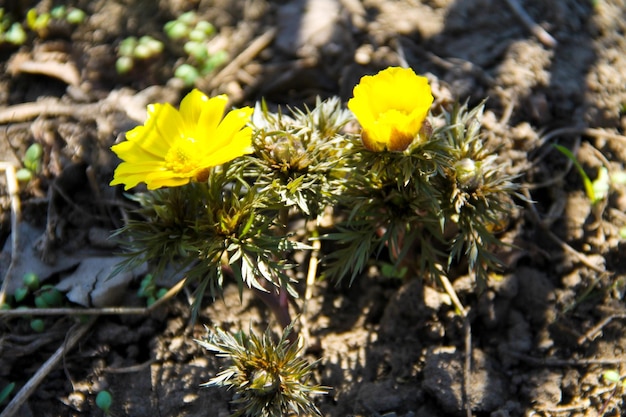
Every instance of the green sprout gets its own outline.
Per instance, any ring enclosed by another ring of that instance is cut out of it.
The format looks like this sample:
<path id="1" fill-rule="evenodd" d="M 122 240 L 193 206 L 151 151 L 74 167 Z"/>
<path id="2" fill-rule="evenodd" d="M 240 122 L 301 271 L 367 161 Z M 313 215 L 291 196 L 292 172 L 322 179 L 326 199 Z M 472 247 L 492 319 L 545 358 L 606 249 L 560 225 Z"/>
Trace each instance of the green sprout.
<path id="1" fill-rule="evenodd" d="M 112 404 L 113 400 L 112 396 L 109 391 L 103 390 L 98 393 L 95 400 L 96 406 L 102 410 L 106 415 L 110 415 L 110 408 Z"/>
<path id="2" fill-rule="evenodd" d="M 562 153 L 573 163 L 582 179 L 586 194 L 592 205 L 595 205 L 607 198 L 610 187 L 610 179 L 608 171 L 606 167 L 601 167 L 598 172 L 598 176 L 595 181 L 592 181 L 586 173 L 584 169 L 575 156 L 569 149 L 561 145 L 555 144 L 554 147 Z"/>
<path id="3" fill-rule="evenodd" d="M 26 273 L 23 277 L 23 282 L 26 287 L 30 290 L 32 291 L 36 291 L 40 286 L 40 282 L 39 278 L 36 274 L 31 272 L 32 273 Z"/>
<path id="4" fill-rule="evenodd" d="M 189 87 L 194 85 L 196 80 L 200 77 L 200 72 L 193 66 L 189 64 L 182 64 L 176 68 L 174 75 L 178 79 L 182 80 L 185 86 Z"/>
<path id="5" fill-rule="evenodd" d="M 33 143 L 26 151 L 24 157 L 22 161 L 24 168 L 19 169 L 16 174 L 19 181 L 25 182 L 31 180 L 39 171 L 41 167 L 43 152 L 42 146 L 38 143 Z"/>
<path id="6" fill-rule="evenodd" d="M 30 321 L 30 325 L 31 329 L 38 333 L 42 333 L 45 329 L 45 324 L 43 320 L 41 319 L 33 319 Z"/>
<path id="7" fill-rule="evenodd" d="M 22 281 L 24 285 L 17 288 L 14 293 L 13 298 L 18 303 L 22 302 L 30 293 L 38 290 L 40 285 L 39 279 L 37 275 L 33 273 L 26 273 L 23 277 Z"/>
<path id="8" fill-rule="evenodd" d="M 45 308 L 58 307 L 62 305 L 64 298 L 63 294 L 59 291 L 52 285 L 44 285 L 35 294 L 34 302 L 36 307 L 41 308 Z"/>
<path id="9" fill-rule="evenodd" d="M 63 20 L 73 25 L 77 25 L 83 23 L 87 16 L 83 10 L 76 8 L 72 7 L 68 9 L 65 5 L 59 5 L 51 9 L 50 14 L 51 17 L 56 20 L 63 21 Z"/>
<path id="10" fill-rule="evenodd" d="M 14 389 L 16 385 L 15 382 L 12 382 L 7 385 L 1 390 L 0 391 L 0 405 L 4 403 L 7 400 Z"/>
<path id="11" fill-rule="evenodd" d="M 5 12 L 4 8 L 0 7 L 0 44 L 6 43 L 18 46 L 24 44 L 27 39 L 27 35 L 23 28 L 21 24 L 13 21 L 10 14 Z"/>
<path id="12" fill-rule="evenodd" d="M 75 8 L 71 8 L 67 14 L 66 13 L 65 20 L 69 23 L 75 25 L 77 25 L 83 23 L 86 18 L 86 14 L 83 10 Z"/>
<path id="13" fill-rule="evenodd" d="M 615 397 L 622 396 L 626 394 L 626 376 L 621 376 L 617 370 L 613 369 L 602 372 L 602 378 L 611 388 L 610 395 L 604 401 L 602 407 L 597 415 L 609 415 L 609 413 L 605 413 L 611 405 L 619 411 L 619 403 L 615 404 L 613 401 Z"/>
<path id="14" fill-rule="evenodd" d="M 148 35 L 146 35 L 139 38 L 132 36 L 126 38 L 121 41 L 118 47 L 118 57 L 116 61 L 116 71 L 120 74 L 125 74 L 130 72 L 134 68 L 137 61 L 147 61 L 157 57 L 163 52 L 164 46 L 162 42 Z"/>
<path id="15" fill-rule="evenodd" d="M 164 26 L 164 31 L 169 39 L 183 43 L 183 49 L 189 58 L 189 62 L 181 64 L 175 71 L 174 76 L 182 80 L 186 86 L 192 86 L 199 77 L 209 74 L 226 61 L 227 55 L 225 51 L 218 51 L 210 53 L 208 49 L 207 42 L 215 33 L 215 28 L 211 23 L 199 20 L 195 12 L 191 11 L 179 16 L 176 20 L 168 21 Z"/>
<path id="16" fill-rule="evenodd" d="M 233 402 L 239 408 L 231 417 L 243 416 L 256 417 L 281 417 L 291 412 L 297 415 L 308 414 L 321 416 L 320 412 L 311 400 L 310 395 L 326 394 L 329 388 L 308 383 L 314 363 L 310 364 L 300 356 L 301 350 L 298 343 L 288 341 L 292 327 L 288 326 L 276 343 L 268 329 L 260 338 L 251 331 L 249 335 L 242 332 L 231 334 L 217 327 L 213 332 L 207 328 L 208 336 L 203 340 L 195 340 L 205 349 L 217 353 L 218 357 L 229 358 L 233 363 L 202 386 L 232 388 L 237 396 Z"/>
<path id="17" fill-rule="evenodd" d="M 33 7 L 27 11 L 26 20 L 27 26 L 32 30 L 40 34 L 47 30 L 49 24 L 51 19 L 50 13 L 45 13 L 39 14 Z"/>
<path id="18" fill-rule="evenodd" d="M 148 307 L 153 304 L 167 293 L 167 288 L 158 288 L 155 283 L 153 274 L 148 274 L 142 279 L 138 293 L 138 297 L 146 298 L 146 303 Z"/>
<path id="19" fill-rule="evenodd" d="M 22 25 L 16 22 L 13 22 L 8 31 L 5 33 L 4 38 L 5 41 L 14 45 L 21 45 L 25 43 L 27 39 L 26 33 L 22 27 Z"/>
<path id="20" fill-rule="evenodd" d="M 16 302 L 19 303 L 23 301 L 28 295 L 29 291 L 27 287 L 18 287 L 15 291 L 13 296 Z"/>

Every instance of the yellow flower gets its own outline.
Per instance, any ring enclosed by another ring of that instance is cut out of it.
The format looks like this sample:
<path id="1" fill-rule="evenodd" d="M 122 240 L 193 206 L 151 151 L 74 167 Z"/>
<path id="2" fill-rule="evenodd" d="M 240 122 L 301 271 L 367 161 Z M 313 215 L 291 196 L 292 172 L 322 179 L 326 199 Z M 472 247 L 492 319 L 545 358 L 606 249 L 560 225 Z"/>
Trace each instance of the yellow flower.
<path id="1" fill-rule="evenodd" d="M 135 186 L 144 181 L 149 189 L 178 186 L 194 181 L 204 181 L 208 176 L 211 167 L 221 165 L 253 150 L 251 144 L 252 129 L 244 126 L 249 122 L 253 109 L 249 107 L 233 110 L 223 116 L 228 100 L 226 94 L 210 98 L 194 88 L 181 102 L 179 111 L 169 104 L 150 104 L 147 108 L 148 117 L 144 125 L 138 126 L 126 133 L 126 141 L 115 145 L 111 148 L 123 161 L 116 169 L 110 185 L 124 184 L 126 190 Z"/>
<path id="2" fill-rule="evenodd" d="M 373 76 L 364 76 L 354 89 L 353 94 L 347 105 L 362 126 L 362 140 L 365 147 L 372 151 L 379 152 L 384 150 L 397 151 L 404 151 L 413 141 L 419 133 L 425 118 L 433 102 L 433 97 L 426 77 L 416 75 L 413 70 L 396 67 L 390 67 Z"/>

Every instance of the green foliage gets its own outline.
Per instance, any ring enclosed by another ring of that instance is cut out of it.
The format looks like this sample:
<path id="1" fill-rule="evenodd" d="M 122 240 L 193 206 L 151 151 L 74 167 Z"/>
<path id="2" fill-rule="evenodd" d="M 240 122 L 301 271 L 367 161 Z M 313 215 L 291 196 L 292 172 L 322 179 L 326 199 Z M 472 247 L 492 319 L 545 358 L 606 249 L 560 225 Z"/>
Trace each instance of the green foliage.
<path id="1" fill-rule="evenodd" d="M 506 167 L 499 164 L 493 150 L 485 147 L 480 132 L 483 104 L 472 109 L 459 105 L 430 119 L 430 125 L 437 126 L 432 132 L 425 132 L 405 152 L 370 152 L 355 141 L 353 154 L 346 154 L 354 168 L 344 190 L 337 198 L 338 205 L 348 210 L 349 214 L 338 226 L 338 230 L 321 238 L 336 242 L 340 247 L 327 257 L 327 274 L 338 279 L 348 275 L 353 279 L 363 271 L 370 259 L 378 257 L 384 249 L 398 272 L 408 265 L 423 275 L 427 273 L 435 278 L 446 271 L 440 265 L 450 265 L 463 257 L 468 260 L 470 271 L 476 275 L 479 284 L 485 281 L 489 269 L 497 268 L 499 262 L 491 251 L 501 244 L 495 234 L 514 207 L 512 197 L 517 195 L 518 186 L 514 182 L 515 177 L 506 173 Z"/>
<path id="2" fill-rule="evenodd" d="M 87 16 L 83 10 L 72 7 L 68 8 L 62 5 L 55 7 L 49 12 L 38 13 L 36 9 L 32 8 L 27 11 L 26 20 L 27 27 L 41 37 L 47 36 L 49 28 L 52 22 L 55 21 L 72 25 L 78 25 L 84 22 Z"/>
<path id="3" fill-rule="evenodd" d="M 187 62 L 183 63 L 176 68 L 174 76 L 180 79 L 184 82 L 186 86 L 192 86 L 198 78 L 208 75 L 227 60 L 228 56 L 224 50 L 209 51 L 207 43 L 215 34 L 215 27 L 209 22 L 200 20 L 194 11 L 190 11 L 180 15 L 177 19 L 167 22 L 164 26 L 164 32 L 168 38 L 183 45 L 183 49 L 187 57 Z"/>
<path id="4" fill-rule="evenodd" d="M 257 105 L 253 117 L 253 124 L 256 132 L 254 141 L 255 153 L 255 163 L 250 165 L 246 175 L 254 180 L 260 191 L 268 195 L 268 200 L 285 209 L 296 207 L 305 215 L 314 217 L 319 215 L 325 206 L 329 205 L 342 190 L 345 177 L 349 172 L 349 168 L 346 164 L 347 160 L 342 157 L 346 146 L 350 146 L 339 133 L 349 119 L 349 112 L 341 109 L 341 104 L 338 98 L 333 98 L 326 101 L 317 101 L 315 109 L 293 110 L 291 116 L 284 115 L 280 110 L 276 113 L 269 112 L 264 102 Z"/>
<path id="5" fill-rule="evenodd" d="M 318 100 L 314 109 L 271 112 L 263 102 L 257 105 L 252 119 L 254 153 L 212 170 L 206 182 L 136 194 L 132 197 L 140 206 L 134 218 L 117 235 L 131 237 L 124 242 L 129 258 L 122 267 L 135 266 L 147 260 L 156 263 L 155 274 L 160 274 L 169 263 L 198 283 L 197 295 L 209 290 L 215 297 L 227 276 L 233 276 L 240 288 L 251 287 L 264 291 L 264 281 L 296 294 L 286 270 L 292 267 L 285 254 L 309 248 L 288 236 L 290 214 L 317 220 L 330 207 L 338 221 L 331 232 L 318 238 L 334 246 L 325 259 L 325 275 L 337 280 L 348 276 L 352 282 L 375 258 L 387 263 L 386 274 L 396 277 L 412 272 L 437 279 L 453 264 L 465 259 L 480 285 L 485 282 L 489 270 L 497 269 L 500 263 L 493 253 L 501 244 L 496 235 L 515 208 L 513 197 L 518 196 L 515 176 L 507 173 L 506 166 L 499 163 L 493 149 L 486 147 L 480 133 L 483 104 L 471 109 L 462 104 L 429 119 L 430 127 L 404 152 L 372 152 L 364 148 L 359 138 L 342 131 L 351 116 L 336 97 L 325 101 Z M 196 297 L 195 312 L 202 297 Z"/>
<path id="6" fill-rule="evenodd" d="M 34 301 L 37 308 L 49 308 L 58 307 L 62 305 L 65 296 L 52 285 L 43 285 L 40 290 L 35 293 L 35 297 Z"/>
<path id="7" fill-rule="evenodd" d="M 39 277 L 35 274 L 31 272 L 32 273 L 26 273 L 23 277 L 23 282 L 26 287 L 31 291 L 35 291 L 39 288 L 40 284 Z"/>
<path id="8" fill-rule="evenodd" d="M 268 329 L 262 336 L 257 336 L 251 330 L 249 335 L 242 332 L 230 334 L 217 327 L 214 331 L 207 329 L 209 335 L 203 340 L 195 340 L 204 348 L 230 360 L 232 364 L 202 386 L 215 386 L 232 388 L 238 396 L 233 402 L 239 409 L 231 416 L 268 417 L 281 417 L 290 413 L 322 416 L 312 401 L 310 395 L 327 394 L 328 388 L 308 383 L 313 366 L 300 356 L 301 350 L 296 342 L 290 342 L 288 338 L 292 328 L 288 326 L 276 343 Z"/>
<path id="9" fill-rule="evenodd" d="M 23 28 L 21 24 L 16 22 L 13 22 L 7 31 L 3 35 L 3 41 L 15 45 L 21 45 L 25 43 L 27 39 L 27 35 Z"/>
<path id="10" fill-rule="evenodd" d="M 6 43 L 18 46 L 24 44 L 27 39 L 27 35 L 22 26 L 19 22 L 15 22 L 10 14 L 6 12 L 4 8 L 0 6 L 0 44 Z"/>
<path id="11" fill-rule="evenodd" d="M 553 146 L 567 157 L 574 165 L 582 178 L 585 190 L 587 196 L 593 205 L 595 205 L 604 200 L 605 200 L 608 195 L 610 184 L 610 180 L 607 169 L 603 167 L 599 170 L 597 179 L 593 182 L 584 170 L 584 169 L 575 156 L 569 149 L 561 145 L 555 144 Z"/>
<path id="12" fill-rule="evenodd" d="M 1 390 L 0 391 L 0 405 L 4 403 L 7 400 L 14 389 L 16 385 L 13 381 L 7 385 Z"/>
<path id="13" fill-rule="evenodd" d="M 38 333 L 42 333 L 45 329 L 45 324 L 43 320 L 41 319 L 33 319 L 30 321 L 30 325 L 31 329 Z"/>
<path id="14" fill-rule="evenodd" d="M 118 47 L 118 57 L 116 61 L 116 69 L 119 74 L 124 74 L 130 72 L 134 67 L 136 61 L 145 61 L 160 56 L 164 48 L 164 44 L 160 41 L 148 35 L 146 35 L 139 38 L 132 36 L 126 38 L 121 41 Z"/>
<path id="15" fill-rule="evenodd" d="M 158 288 L 155 282 L 155 278 L 153 274 L 146 274 L 140 283 L 140 287 L 138 291 L 138 296 L 146 299 L 147 307 L 153 304 L 167 292 L 166 288 Z"/>
<path id="16" fill-rule="evenodd" d="M 113 400 L 112 396 L 109 391 L 105 390 L 98 392 L 95 401 L 97 407 L 104 411 L 107 416 L 110 412 L 110 408 L 112 404 Z"/>
<path id="17" fill-rule="evenodd" d="M 16 175 L 19 181 L 28 181 L 32 179 L 39 171 L 41 167 L 42 158 L 43 154 L 43 150 L 42 146 L 38 143 L 32 143 L 26 151 L 23 158 L 22 162 L 24 167 L 17 171 Z"/>
<path id="18" fill-rule="evenodd" d="M 264 290 L 259 280 L 263 279 L 273 284 L 287 289 L 295 296 L 285 269 L 292 267 L 285 260 L 277 259 L 276 254 L 307 247 L 285 236 L 274 233 L 275 211 L 268 210 L 267 197 L 238 177 L 236 165 L 228 165 L 212 172 L 206 183 L 192 183 L 185 186 L 158 190 L 153 192 L 138 194 L 132 197 L 142 207 L 136 212 L 142 219 L 130 221 L 118 234 L 130 233 L 132 240 L 123 242 L 128 251 L 128 261 L 122 267 L 140 264 L 145 260 L 156 261 L 156 274 L 162 273 L 167 264 L 178 265 L 178 269 L 186 272 L 189 279 L 201 282 L 198 288 L 200 296 L 207 287 L 215 297 L 224 280 L 223 268 L 226 264 L 241 287 L 254 287 Z M 197 297 L 198 304 L 203 297 Z M 194 311 L 199 307 L 196 303 Z"/>

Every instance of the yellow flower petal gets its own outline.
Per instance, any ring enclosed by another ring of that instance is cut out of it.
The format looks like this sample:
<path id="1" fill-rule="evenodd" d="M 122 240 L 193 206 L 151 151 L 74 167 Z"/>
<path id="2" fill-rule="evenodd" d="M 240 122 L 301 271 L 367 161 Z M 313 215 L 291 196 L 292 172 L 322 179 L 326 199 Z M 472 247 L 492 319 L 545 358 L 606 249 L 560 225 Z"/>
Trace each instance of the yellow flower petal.
<path id="1" fill-rule="evenodd" d="M 348 107 L 353 113 L 361 125 L 363 144 L 367 149 L 378 152 L 386 150 L 395 151 L 403 151 L 418 137 L 421 127 L 433 101 L 431 90 L 425 77 L 416 75 L 413 70 L 395 67 L 390 67 L 372 76 L 364 76 L 354 89 L 353 96 L 348 103 Z"/>
<path id="2" fill-rule="evenodd" d="M 229 99 L 225 95 L 209 98 L 198 90 L 193 90 L 181 102 L 180 111 L 168 104 L 153 104 L 148 106 L 148 117 L 144 125 L 137 127 L 126 133 L 127 140 L 111 148 L 123 162 L 116 168 L 111 185 L 123 184 L 127 190 L 143 182 L 151 189 L 184 185 L 191 181 L 205 180 L 212 167 L 222 164 L 252 151 L 251 144 L 252 130 L 245 127 L 251 117 L 252 109 L 248 107 L 231 111 L 224 118 L 224 111 Z"/>

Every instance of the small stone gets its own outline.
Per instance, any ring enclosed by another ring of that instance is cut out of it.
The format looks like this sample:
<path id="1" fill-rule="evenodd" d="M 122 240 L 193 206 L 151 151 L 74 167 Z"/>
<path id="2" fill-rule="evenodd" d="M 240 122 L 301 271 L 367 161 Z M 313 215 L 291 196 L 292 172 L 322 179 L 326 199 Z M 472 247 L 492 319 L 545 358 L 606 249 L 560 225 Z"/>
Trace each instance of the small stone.
<path id="1" fill-rule="evenodd" d="M 371 61 L 373 50 L 373 46 L 369 44 L 366 44 L 359 47 L 355 52 L 354 58 L 355 62 L 361 65 L 368 65 Z"/>

